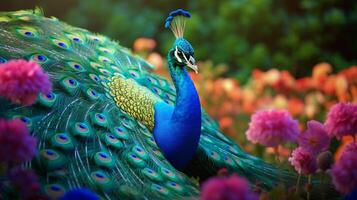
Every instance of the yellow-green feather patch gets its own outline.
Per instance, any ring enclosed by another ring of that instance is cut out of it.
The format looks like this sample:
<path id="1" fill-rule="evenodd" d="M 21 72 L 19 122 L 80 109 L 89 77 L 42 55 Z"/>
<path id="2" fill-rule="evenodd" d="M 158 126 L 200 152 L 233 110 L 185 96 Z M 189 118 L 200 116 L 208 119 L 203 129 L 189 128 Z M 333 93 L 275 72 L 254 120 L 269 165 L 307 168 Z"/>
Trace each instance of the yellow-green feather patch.
<path id="1" fill-rule="evenodd" d="M 134 80 L 130 79 L 124 79 L 118 76 L 114 76 L 108 84 L 110 90 L 110 94 L 116 102 L 116 105 L 122 109 L 134 118 L 138 120 L 146 126 L 149 130 L 153 130 L 154 126 L 154 104 L 161 100 L 153 94 L 147 89 L 137 84 Z"/>

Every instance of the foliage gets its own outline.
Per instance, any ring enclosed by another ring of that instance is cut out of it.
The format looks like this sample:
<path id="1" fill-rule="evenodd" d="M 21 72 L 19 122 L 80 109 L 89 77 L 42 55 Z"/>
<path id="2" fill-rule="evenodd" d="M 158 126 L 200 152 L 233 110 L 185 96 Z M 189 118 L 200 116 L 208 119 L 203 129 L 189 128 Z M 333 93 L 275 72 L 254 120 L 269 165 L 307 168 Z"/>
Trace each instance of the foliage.
<path id="1" fill-rule="evenodd" d="M 173 37 L 163 26 L 164 20 L 168 12 L 179 7 L 189 10 L 194 15 L 188 25 L 186 36 L 195 46 L 197 60 L 211 60 L 215 63 L 225 63 L 232 66 L 227 72 L 241 80 L 246 80 L 247 76 L 256 66 L 264 70 L 273 67 L 280 69 L 286 69 L 298 77 L 310 74 L 310 68 L 306 66 L 312 66 L 321 61 L 330 62 L 338 71 L 356 62 L 355 52 L 357 52 L 357 29 L 357 1 L 329 0 L 318 1 L 304 0 L 300 1 L 260 0 L 231 0 L 217 1 L 213 0 L 173 1 L 157 0 L 153 1 L 141 0 L 122 1 L 100 0 L 31 1 L 23 0 L 16 1 L 2 2 L 2 8 L 9 10 L 28 8 L 39 6 L 43 8 L 46 15 L 53 15 L 71 24 L 89 29 L 109 36 L 122 42 L 124 46 L 130 46 L 137 37 L 146 37 L 155 38 L 159 42 L 158 50 L 162 53 L 166 52 L 172 43 Z"/>

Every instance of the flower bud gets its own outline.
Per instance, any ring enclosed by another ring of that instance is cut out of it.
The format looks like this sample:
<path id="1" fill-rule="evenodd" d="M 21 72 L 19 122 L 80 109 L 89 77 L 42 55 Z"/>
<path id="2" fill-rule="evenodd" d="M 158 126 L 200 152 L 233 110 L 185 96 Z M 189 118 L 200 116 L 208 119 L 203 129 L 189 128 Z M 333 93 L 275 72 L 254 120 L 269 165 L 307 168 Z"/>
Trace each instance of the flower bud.
<path id="1" fill-rule="evenodd" d="M 326 151 L 321 153 L 320 153 L 317 158 L 317 162 L 319 169 L 324 170 L 322 171 L 326 171 L 326 170 L 331 168 L 331 166 L 333 163 L 333 157 L 331 152 L 330 151 Z"/>

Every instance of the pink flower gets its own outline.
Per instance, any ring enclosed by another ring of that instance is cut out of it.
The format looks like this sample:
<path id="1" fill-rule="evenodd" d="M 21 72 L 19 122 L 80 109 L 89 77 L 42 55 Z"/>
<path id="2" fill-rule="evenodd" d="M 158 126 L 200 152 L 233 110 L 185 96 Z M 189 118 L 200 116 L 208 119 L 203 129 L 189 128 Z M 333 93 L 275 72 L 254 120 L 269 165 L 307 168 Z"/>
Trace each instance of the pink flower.
<path id="1" fill-rule="evenodd" d="M 215 177 L 210 179 L 203 184 L 201 194 L 200 200 L 258 200 L 258 196 L 249 189 L 249 187 L 248 182 L 244 179 L 236 175 L 233 175 L 229 177 Z"/>
<path id="2" fill-rule="evenodd" d="M 301 147 L 298 147 L 293 151 L 291 156 L 289 159 L 290 163 L 294 166 L 295 170 L 299 173 L 302 173 L 306 175 L 313 173 L 317 170 L 317 163 L 316 158 L 311 152 L 307 151 Z"/>
<path id="3" fill-rule="evenodd" d="M 304 132 L 304 133 L 300 134 L 298 140 L 299 146 L 311 152 L 312 153 L 316 154 L 320 152 L 328 149 L 330 143 L 330 139 L 325 129 L 324 125 L 319 122 L 312 120 L 307 123 L 307 128 Z"/>
<path id="4" fill-rule="evenodd" d="M 0 119 L 0 162 L 19 162 L 30 161 L 36 153 L 36 139 L 30 135 L 28 129 L 24 123 L 20 119 L 8 120 Z"/>
<path id="5" fill-rule="evenodd" d="M 338 162 L 333 165 L 332 170 L 332 179 L 335 186 L 337 190 L 343 193 L 348 193 L 352 191 L 353 189 L 357 187 L 357 152 L 355 146 L 356 145 L 351 145 L 350 148 L 345 149 L 345 150 L 342 154 Z"/>
<path id="6" fill-rule="evenodd" d="M 343 136 L 348 135 L 352 135 L 357 134 L 357 105 L 350 103 L 338 103 L 333 106 L 330 110 L 327 116 L 326 122 L 325 123 L 326 129 L 330 137 L 335 136 L 339 139 Z"/>
<path id="7" fill-rule="evenodd" d="M 42 69 L 39 64 L 33 61 L 17 60 L 12 60 L 8 62 L 0 65 L 0 95 L 10 100 L 14 103 L 18 103 L 26 105 L 30 105 L 34 103 L 37 97 L 40 92 L 47 94 L 51 91 L 51 83 L 48 76 Z"/>
<path id="8" fill-rule="evenodd" d="M 32 170 L 20 168 L 21 167 L 16 167 L 12 169 L 11 169 L 8 175 L 11 184 L 17 189 L 18 189 L 23 199 L 29 199 L 29 197 L 34 195 L 34 194 L 39 192 L 40 186 L 38 182 L 37 181 L 37 176 Z"/>
<path id="9" fill-rule="evenodd" d="M 288 141 L 296 141 L 299 133 L 299 129 L 297 120 L 294 120 L 287 111 L 283 110 L 268 110 L 264 111 L 259 111 L 253 115 L 249 124 L 249 128 L 246 133 L 247 139 L 255 143 L 259 143 L 263 145 L 268 146 L 274 147 L 279 145 Z"/>

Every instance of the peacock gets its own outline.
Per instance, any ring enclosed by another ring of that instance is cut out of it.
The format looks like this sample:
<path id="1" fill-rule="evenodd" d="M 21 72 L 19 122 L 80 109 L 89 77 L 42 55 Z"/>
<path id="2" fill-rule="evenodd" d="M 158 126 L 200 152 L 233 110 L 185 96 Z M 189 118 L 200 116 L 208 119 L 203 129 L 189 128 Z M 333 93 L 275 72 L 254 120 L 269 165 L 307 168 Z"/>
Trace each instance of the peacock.
<path id="1" fill-rule="evenodd" d="M 252 183 L 252 187 L 271 189 L 280 182 L 295 183 L 297 175 L 287 170 L 280 169 L 244 152 L 239 146 L 221 132 L 217 124 L 201 107 L 199 97 L 187 70 L 199 71 L 194 58 L 194 50 L 190 43 L 183 37 L 186 21 L 192 15 L 181 9 L 171 12 L 165 22 L 165 27 L 171 29 L 176 39 L 167 55 L 168 65 L 172 82 L 152 72 L 152 66 L 140 57 L 132 54 L 130 50 L 104 36 L 66 24 L 53 17 L 46 19 L 40 9 L 0 13 L 0 62 L 16 59 L 32 60 L 40 64 L 49 76 L 53 86 L 52 93 L 40 94 L 33 106 L 21 106 L 0 98 L 0 117 L 10 119 L 18 118 L 25 122 L 28 128 L 37 139 L 38 156 L 30 162 L 25 163 L 25 167 L 34 169 L 39 176 L 43 192 L 53 199 L 58 199 L 68 190 L 84 187 L 96 192 L 103 199 L 183 199 L 194 198 L 199 195 L 199 186 L 194 178 L 198 177 L 201 182 L 216 174 L 219 169 L 224 168 L 245 177 Z"/>

